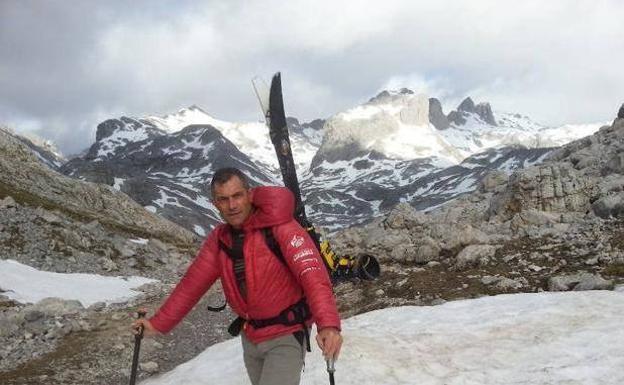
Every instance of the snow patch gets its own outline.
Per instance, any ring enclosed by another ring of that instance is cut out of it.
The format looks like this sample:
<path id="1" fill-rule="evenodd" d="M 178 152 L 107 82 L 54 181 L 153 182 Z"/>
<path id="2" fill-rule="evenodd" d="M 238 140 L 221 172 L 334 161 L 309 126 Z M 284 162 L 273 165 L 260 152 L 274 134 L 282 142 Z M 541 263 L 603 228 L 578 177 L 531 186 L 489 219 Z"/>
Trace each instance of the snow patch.
<path id="1" fill-rule="evenodd" d="M 13 260 L 0 260 L 0 289 L 4 290 L 3 294 L 11 299 L 21 303 L 35 303 L 41 300 L 52 296 L 68 300 L 78 300 L 85 308 L 97 302 L 116 303 L 124 303 L 141 293 L 133 289 L 148 283 L 156 282 L 155 280 L 142 277 L 113 277 L 90 274 L 69 274 L 41 271 Z"/>
<path id="2" fill-rule="evenodd" d="M 605 291 L 562 293 L 524 293 L 450 302 L 437 306 L 388 308 L 359 315 L 343 321 L 344 345 L 336 365 L 335 381 L 342 385 L 383 384 L 454 384 L 477 385 L 522 384 L 621 384 L 624 380 L 624 330 L 621 326 L 621 315 L 624 311 L 624 293 Z M 146 385 L 201 384 L 214 383 L 229 385 L 248 383 L 243 361 L 240 340 L 236 338 L 210 347 L 195 358 L 169 372 L 142 382 Z M 301 381 L 303 385 L 326 384 L 328 380 L 325 362 L 316 347 L 306 358 L 306 368 Z"/>

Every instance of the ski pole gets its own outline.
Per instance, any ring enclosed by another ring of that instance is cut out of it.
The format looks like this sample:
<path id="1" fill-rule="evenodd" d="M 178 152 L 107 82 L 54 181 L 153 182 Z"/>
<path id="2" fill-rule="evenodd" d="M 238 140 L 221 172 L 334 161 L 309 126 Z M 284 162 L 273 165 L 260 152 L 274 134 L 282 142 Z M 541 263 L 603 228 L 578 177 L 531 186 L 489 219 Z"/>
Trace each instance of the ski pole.
<path id="1" fill-rule="evenodd" d="M 328 359 L 326 360 L 327 366 L 327 373 L 328 371 L 330 385 L 335 385 L 334 375 L 335 369 L 335 361 L 332 357 L 332 359 Z"/>
<path id="2" fill-rule="evenodd" d="M 130 385 L 135 385 L 138 365 L 139 354 L 141 342 L 143 335 L 144 329 L 143 325 L 140 325 L 137 334 L 135 334 L 135 340 L 133 357 L 131 373 L 130 380 Z M 137 313 L 139 319 L 144 318 L 146 314 L 146 310 L 139 310 Z"/>

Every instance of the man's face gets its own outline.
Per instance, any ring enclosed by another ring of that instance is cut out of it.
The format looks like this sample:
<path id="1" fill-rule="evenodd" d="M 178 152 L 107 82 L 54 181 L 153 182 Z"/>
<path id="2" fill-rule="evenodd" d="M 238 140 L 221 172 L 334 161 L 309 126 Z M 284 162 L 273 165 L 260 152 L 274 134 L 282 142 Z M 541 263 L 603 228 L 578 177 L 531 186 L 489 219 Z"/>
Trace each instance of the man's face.
<path id="1" fill-rule="evenodd" d="M 242 182 L 237 176 L 233 176 L 229 180 L 222 184 L 216 184 L 213 191 L 212 202 L 216 206 L 225 222 L 234 227 L 238 228 L 242 225 L 252 212 L 252 197 L 251 191 L 245 188 Z"/>

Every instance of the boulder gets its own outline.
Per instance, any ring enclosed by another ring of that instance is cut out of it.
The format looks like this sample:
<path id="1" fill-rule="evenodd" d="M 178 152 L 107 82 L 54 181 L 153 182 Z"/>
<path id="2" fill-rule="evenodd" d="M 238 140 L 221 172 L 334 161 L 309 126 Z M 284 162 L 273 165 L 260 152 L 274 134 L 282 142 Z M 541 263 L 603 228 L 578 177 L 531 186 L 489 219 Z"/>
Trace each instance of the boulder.
<path id="1" fill-rule="evenodd" d="M 416 248 L 416 253 L 414 257 L 413 261 L 418 264 L 424 264 L 438 259 L 441 249 L 438 243 L 433 239 L 427 236 L 424 236 L 415 242 Z"/>
<path id="2" fill-rule="evenodd" d="M 16 203 L 14 199 L 10 196 L 6 196 L 4 199 L 0 199 L 0 209 L 15 207 L 16 207 Z"/>
<path id="3" fill-rule="evenodd" d="M 59 298 L 54 297 L 50 297 L 39 301 L 36 305 L 32 305 L 34 310 L 39 310 L 47 316 L 59 316 L 71 314 L 75 314 L 85 309 L 80 302 L 76 300 L 66 300 Z"/>
<path id="4" fill-rule="evenodd" d="M 143 362 L 139 364 L 139 368 L 143 371 L 152 374 L 157 373 L 159 370 L 159 366 L 156 362 L 152 361 L 147 361 L 149 362 Z"/>
<path id="5" fill-rule="evenodd" d="M 548 291 L 567 291 L 574 290 L 572 291 L 595 290 L 611 290 L 614 286 L 614 282 L 611 280 L 606 280 L 599 275 L 585 272 L 575 274 L 563 275 L 552 277 L 548 280 Z"/>
<path id="6" fill-rule="evenodd" d="M 384 225 L 392 229 L 410 229 L 419 225 L 421 225 L 427 221 L 427 216 L 421 212 L 419 212 L 408 203 L 400 203 L 393 208 L 384 221 Z"/>
<path id="7" fill-rule="evenodd" d="M 491 258 L 493 258 L 496 252 L 497 248 L 496 246 L 488 245 L 469 245 L 459 252 L 456 258 L 456 265 L 459 269 L 480 265 L 487 264 Z"/>
<path id="8" fill-rule="evenodd" d="M 488 243 L 489 237 L 480 230 L 475 228 L 469 224 L 458 224 L 450 225 L 447 223 L 437 223 L 429 228 L 431 237 L 439 241 L 442 248 L 449 249 L 453 249 L 473 244 L 477 244 Z"/>
<path id="9" fill-rule="evenodd" d="M 592 209 L 595 214 L 599 217 L 604 219 L 611 218 L 615 218 L 619 217 L 624 216 L 624 192 L 618 192 L 620 193 L 610 194 L 601 198 L 592 204 Z"/>

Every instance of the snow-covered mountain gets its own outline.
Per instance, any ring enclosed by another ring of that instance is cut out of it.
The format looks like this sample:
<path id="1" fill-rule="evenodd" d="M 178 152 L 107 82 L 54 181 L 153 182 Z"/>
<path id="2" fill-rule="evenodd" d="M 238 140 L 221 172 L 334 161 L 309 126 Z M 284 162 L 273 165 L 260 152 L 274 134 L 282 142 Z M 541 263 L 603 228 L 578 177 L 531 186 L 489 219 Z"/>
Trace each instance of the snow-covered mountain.
<path id="1" fill-rule="evenodd" d="M 308 214 L 317 225 L 333 230 L 365 222 L 386 212 L 399 202 L 408 202 L 420 209 L 432 208 L 475 189 L 480 179 L 490 171 L 499 170 L 509 173 L 518 168 L 541 161 L 549 151 L 541 147 L 558 145 L 596 130 L 598 126 L 547 128 L 519 114 L 495 113 L 488 103 L 475 104 L 469 97 L 447 115 L 438 100 L 403 89 L 398 91 L 384 91 L 367 102 L 324 120 L 301 123 L 296 118 L 288 118 L 293 153 Z M 105 183 L 125 192 L 147 208 L 164 216 L 202 235 L 220 219 L 210 201 L 206 187 L 215 169 L 227 165 L 239 167 L 248 173 L 255 184 L 281 184 L 278 162 L 264 122 L 227 122 L 213 117 L 195 105 L 162 117 L 128 118 L 111 119 L 99 124 L 95 142 L 85 156 L 71 160 L 62 169 L 66 174 L 91 181 Z"/>
<path id="2" fill-rule="evenodd" d="M 169 133 L 174 133 L 190 125 L 209 125 L 220 131 L 222 135 L 232 142 L 237 148 L 255 162 L 274 173 L 276 177 L 280 178 L 278 162 L 275 155 L 275 151 L 267 133 L 267 128 L 264 122 L 248 122 L 240 123 L 223 121 L 212 117 L 197 106 L 193 106 L 162 117 L 150 116 L 144 120 Z M 293 146 L 297 148 L 296 165 L 299 172 L 304 171 L 309 165 L 312 158 L 320 145 L 321 137 L 321 132 L 323 121 L 319 120 L 301 126 L 296 118 L 289 118 L 288 123 L 292 132 L 291 139 Z"/>
<path id="3" fill-rule="evenodd" d="M 499 170 L 509 174 L 516 169 L 540 162 L 547 156 L 550 147 L 555 147 L 596 131 L 600 125 L 566 126 L 559 128 L 545 127 L 520 114 L 494 113 L 488 102 L 476 104 L 468 97 L 453 111 L 446 116 L 439 101 L 404 88 L 398 91 L 383 91 L 365 103 L 330 117 L 325 124 L 322 144 L 312 161 L 310 170 L 303 178 L 303 190 L 309 205 L 314 208 L 311 215 L 315 222 L 332 229 L 348 226 L 381 215 L 399 202 L 408 202 L 417 208 L 426 210 L 444 203 L 476 188 L 479 181 L 490 171 Z"/>
<path id="4" fill-rule="evenodd" d="M 276 183 L 272 170 L 242 152 L 217 129 L 209 125 L 188 125 L 179 131 L 170 133 L 147 120 L 124 117 L 105 121 L 98 126 L 97 140 L 84 157 L 72 159 L 62 167 L 61 171 L 68 175 L 93 182 L 104 183 L 124 192 L 148 209 L 202 235 L 219 220 L 217 211 L 210 202 L 207 187 L 214 171 L 218 168 L 228 166 L 238 167 L 246 173 L 255 185 Z"/>

